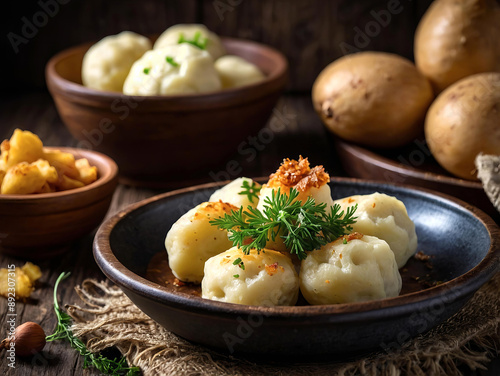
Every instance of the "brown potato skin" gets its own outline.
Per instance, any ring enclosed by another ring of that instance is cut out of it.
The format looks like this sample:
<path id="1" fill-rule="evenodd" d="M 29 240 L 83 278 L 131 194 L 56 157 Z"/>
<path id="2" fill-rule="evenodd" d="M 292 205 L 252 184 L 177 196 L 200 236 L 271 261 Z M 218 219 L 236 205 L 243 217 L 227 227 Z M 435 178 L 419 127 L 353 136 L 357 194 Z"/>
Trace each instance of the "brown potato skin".
<path id="1" fill-rule="evenodd" d="M 474 75 L 461 80 L 451 86 L 438 96 L 428 111 L 425 123 L 425 133 L 428 145 L 433 155 L 442 166 L 451 173 L 464 179 L 475 180 L 476 176 L 474 161 L 478 153 L 500 155 L 500 73 L 493 72 Z"/>
<path id="2" fill-rule="evenodd" d="M 378 52 L 362 52 L 342 57 L 329 65 L 320 73 L 313 86 L 312 93 L 314 108 L 328 129 L 343 139 L 367 146 L 382 148 L 396 147 L 408 143 L 422 132 L 425 113 L 433 98 L 433 91 L 428 81 L 409 60 L 393 54 Z"/>
<path id="3" fill-rule="evenodd" d="M 500 71 L 500 6 L 493 0 L 438 0 L 433 2 L 419 23 L 415 36 L 414 51 L 416 66 L 431 82 L 436 93 L 439 93 L 455 82 L 470 75 L 483 72 Z"/>

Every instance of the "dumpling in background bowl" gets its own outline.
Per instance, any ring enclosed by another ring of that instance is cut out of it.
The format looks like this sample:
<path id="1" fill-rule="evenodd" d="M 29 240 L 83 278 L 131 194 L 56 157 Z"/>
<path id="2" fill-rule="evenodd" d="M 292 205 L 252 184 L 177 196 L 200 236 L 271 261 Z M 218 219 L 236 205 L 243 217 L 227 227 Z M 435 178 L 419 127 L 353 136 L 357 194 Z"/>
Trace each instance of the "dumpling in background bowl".
<path id="1" fill-rule="evenodd" d="M 193 44 L 207 50 L 214 60 L 216 60 L 220 57 L 226 54 L 226 50 L 223 45 L 219 37 L 205 26 L 201 24 L 178 24 L 166 29 L 158 38 L 154 45 L 154 49 L 160 49 L 170 45 L 185 44 Z"/>
<path id="2" fill-rule="evenodd" d="M 215 61 L 215 68 L 219 74 L 223 88 L 235 88 L 255 83 L 262 80 L 266 77 L 259 68 L 254 64 L 238 56 L 231 55 L 227 55 L 221 57 Z"/>
<path id="3" fill-rule="evenodd" d="M 92 46 L 86 53 L 83 59 L 82 66 L 82 81 L 85 86 L 93 89 L 117 92 L 121 92 L 126 78 L 134 62 L 140 58 L 144 53 L 152 48 L 152 43 L 148 38 L 129 31 L 125 31 L 115 35 L 107 36 Z"/>
<path id="4" fill-rule="evenodd" d="M 186 43 L 178 45 L 172 45 L 159 49 L 148 51 L 137 61 L 133 65 L 123 87 L 124 94 L 131 95 L 171 95 L 204 93 L 218 90 L 222 87 L 219 77 L 214 67 L 213 60 L 208 52 Z"/>

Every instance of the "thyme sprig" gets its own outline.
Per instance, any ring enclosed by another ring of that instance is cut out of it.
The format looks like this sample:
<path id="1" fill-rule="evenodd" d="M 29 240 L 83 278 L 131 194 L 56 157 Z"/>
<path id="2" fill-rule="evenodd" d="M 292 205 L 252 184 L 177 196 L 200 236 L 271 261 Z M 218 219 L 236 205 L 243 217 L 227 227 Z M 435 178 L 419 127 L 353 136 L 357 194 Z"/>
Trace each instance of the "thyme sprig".
<path id="1" fill-rule="evenodd" d="M 211 224 L 228 231 L 230 240 L 246 254 L 252 249 L 262 250 L 270 240 L 275 241 L 278 237 L 282 238 L 287 249 L 293 254 L 297 254 L 299 259 L 305 259 L 308 251 L 316 249 L 336 239 L 352 230 L 351 224 L 355 223 L 356 218 L 354 214 L 358 205 L 348 207 L 345 213 L 338 204 L 333 205 L 328 213 L 326 209 L 326 203 L 316 203 L 314 198 L 308 197 L 304 203 L 297 199 L 299 192 L 295 189 L 291 189 L 289 194 L 282 193 L 280 189 L 272 191 L 272 195 L 265 198 L 262 211 L 249 205 L 246 209 L 232 210 L 230 214 L 226 214 L 222 217 L 210 221 Z"/>
<path id="2" fill-rule="evenodd" d="M 60 308 L 57 298 L 57 290 L 60 282 L 67 278 L 71 273 L 64 273 L 63 271 L 56 281 L 54 288 L 54 308 L 58 322 L 54 333 L 46 337 L 46 341 L 66 340 L 70 343 L 71 347 L 77 350 L 84 358 L 84 362 L 83 367 L 84 369 L 90 366 L 94 367 L 101 372 L 108 375 L 139 375 L 140 371 L 139 367 L 128 367 L 125 357 L 119 360 L 115 359 L 109 359 L 98 353 L 93 353 L 88 350 L 83 342 L 79 338 L 75 337 L 71 329 L 72 320 L 70 316 Z"/>
<path id="3" fill-rule="evenodd" d="M 242 191 L 238 192 L 239 195 L 246 195 L 251 203 L 253 203 L 254 198 L 258 200 L 259 198 L 259 193 L 261 189 L 261 186 L 258 186 L 253 180 L 250 186 L 250 184 L 248 180 L 244 180 L 241 186 L 242 190 Z"/>

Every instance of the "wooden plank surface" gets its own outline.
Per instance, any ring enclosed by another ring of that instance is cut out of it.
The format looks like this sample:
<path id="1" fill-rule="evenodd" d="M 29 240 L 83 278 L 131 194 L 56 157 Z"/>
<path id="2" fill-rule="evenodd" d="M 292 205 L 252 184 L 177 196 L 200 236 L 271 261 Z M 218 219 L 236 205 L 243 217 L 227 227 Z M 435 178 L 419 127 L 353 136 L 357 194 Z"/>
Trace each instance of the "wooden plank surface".
<path id="1" fill-rule="evenodd" d="M 243 174 L 249 176 L 261 176 L 271 173 L 284 157 L 309 156 L 313 164 L 323 163 L 328 171 L 335 175 L 343 174 L 326 132 L 314 112 L 308 96 L 286 96 L 280 102 L 267 127 L 271 130 L 272 137 L 260 141 L 255 149 L 255 158 L 249 161 L 249 154 L 233 156 L 243 168 Z M 73 288 L 87 278 L 96 278 L 100 280 L 105 278 L 95 263 L 92 254 L 92 233 L 72 245 L 64 255 L 50 260 L 35 261 L 43 271 L 41 282 L 33 294 L 33 299 L 26 303 L 16 302 L 17 324 L 29 321 L 34 321 L 40 324 L 48 334 L 52 332 L 56 323 L 52 302 L 53 286 L 58 275 L 63 271 L 72 271 L 71 277 L 60 286 L 59 300 L 63 304 L 78 304 L 80 301 Z M 0 103 L 0 139 L 8 138 L 16 127 L 30 130 L 38 134 L 47 145 L 56 145 L 74 146 L 76 142 L 64 127 L 48 94 L 43 91 L 17 97 L 2 97 Z M 5 360 L 6 352 L 0 352 L 0 374 L 25 376 L 32 375 L 48 376 L 53 375 L 98 375 L 94 370 L 82 370 L 82 358 L 64 342 L 48 343 L 41 355 L 33 358 L 16 360 L 16 369 L 11 370 Z M 108 216 L 130 204 L 162 192 L 158 190 L 135 188 L 120 185 L 117 189 Z M 7 301 L 0 297 L 0 336 L 4 337 L 7 331 Z M 488 371 L 479 371 L 469 374 L 480 376 L 500 375 L 500 362 L 497 358 L 490 366 Z M 11 264 L 21 267 L 26 260 L 11 257 L 0 254 L 0 268 Z"/>

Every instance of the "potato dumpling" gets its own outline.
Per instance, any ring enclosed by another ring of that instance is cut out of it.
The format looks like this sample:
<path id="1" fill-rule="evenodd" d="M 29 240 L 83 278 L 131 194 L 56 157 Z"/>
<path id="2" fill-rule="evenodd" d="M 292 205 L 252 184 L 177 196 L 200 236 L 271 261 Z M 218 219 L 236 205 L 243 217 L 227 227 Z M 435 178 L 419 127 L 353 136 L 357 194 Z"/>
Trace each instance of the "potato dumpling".
<path id="1" fill-rule="evenodd" d="M 273 191 L 279 191 L 288 194 L 293 187 L 300 193 L 296 199 L 305 202 L 310 197 L 314 198 L 317 203 L 326 203 L 328 212 L 333 205 L 333 201 L 328 183 L 331 179 L 322 166 L 317 166 L 311 169 L 308 159 L 300 156 L 299 160 L 285 159 L 276 172 L 270 175 L 269 181 L 263 185 L 260 194 L 260 198 L 257 207 L 260 211 L 264 211 L 266 197 L 271 199 Z M 280 251 L 285 251 L 287 250 L 281 238 L 274 241 L 270 240 L 265 247 Z"/>
<path id="2" fill-rule="evenodd" d="M 353 230 L 363 234 L 377 237 L 386 241 L 389 245 L 395 256 L 398 267 L 400 269 L 415 252 L 417 248 L 417 237 L 414 223 L 409 217 L 404 203 L 394 197 L 379 193 L 375 193 L 368 195 L 356 195 L 334 201 L 341 206 L 344 211 L 349 207 L 357 204 L 358 207 L 355 213 L 356 221 L 352 226 Z"/>
<path id="3" fill-rule="evenodd" d="M 203 24 L 179 24 L 171 27 L 164 31 L 157 40 L 154 45 L 154 49 L 160 49 L 172 45 L 176 45 L 183 42 L 185 43 L 194 42 L 203 46 L 212 57 L 213 61 L 226 54 L 226 50 L 222 44 L 220 38 L 214 33 L 210 31 Z"/>
<path id="4" fill-rule="evenodd" d="M 219 74 L 223 88 L 233 88 L 252 84 L 262 80 L 266 77 L 259 68 L 254 64 L 238 56 L 231 55 L 227 55 L 221 57 L 215 61 L 215 68 Z"/>
<path id="5" fill-rule="evenodd" d="M 104 38 L 95 44 L 88 50 L 83 59 L 82 68 L 82 81 L 85 86 L 95 89 L 108 91 L 121 92 L 126 78 L 134 62 L 140 58 L 144 53 L 152 48 L 152 44 L 148 38 L 129 31 L 125 31 L 116 35 L 108 36 Z"/>
<path id="6" fill-rule="evenodd" d="M 205 202 L 188 211 L 173 224 L 166 237 L 165 244 L 169 260 L 169 265 L 174 275 L 179 279 L 186 282 L 200 283 L 203 277 L 204 264 L 209 258 L 227 250 L 232 247 L 232 243 L 228 238 L 228 234 L 226 230 L 221 230 L 216 226 L 212 226 L 209 221 L 230 213 L 232 209 L 236 210 L 236 207 L 226 203 L 218 202 Z"/>
<path id="7" fill-rule="evenodd" d="M 425 133 L 429 148 L 433 155 L 442 167 L 451 173 L 461 178 L 472 180 L 476 179 L 475 159 L 479 153 L 495 155 L 500 155 L 500 73 L 484 73 L 471 76 L 457 82 L 441 93 L 431 106 L 428 112 L 425 123 Z"/>
<path id="8" fill-rule="evenodd" d="M 259 199 L 250 195 L 240 193 L 248 189 L 243 187 L 243 184 L 248 184 L 249 188 L 253 186 L 258 189 L 262 186 L 258 183 L 254 182 L 251 178 L 242 177 L 234 180 L 228 184 L 217 190 L 210 196 L 209 201 L 214 202 L 220 201 L 230 203 L 238 208 L 242 207 L 246 209 L 248 205 L 249 205 L 255 208 L 257 205 Z M 254 192 L 258 196 L 259 192 Z M 251 202 L 249 197 L 251 197 Z"/>
<path id="9" fill-rule="evenodd" d="M 397 55 L 381 52 L 361 52 L 342 57 L 329 65 L 320 73 L 313 86 L 312 95 L 314 108 L 329 131 L 346 140 L 372 147 L 392 147 L 401 146 L 411 141 L 422 132 L 425 113 L 433 98 L 433 90 L 428 80 L 419 72 L 411 61 Z"/>
<path id="10" fill-rule="evenodd" d="M 251 250 L 249 255 L 244 254 L 241 249 L 234 247 L 225 252 L 211 258 L 205 263 L 205 275 L 202 282 L 202 297 L 208 299 L 231 303 L 264 306 L 285 306 L 294 305 L 298 299 L 299 283 L 297 274 L 289 257 L 273 250 L 264 249 L 259 253 L 255 250 Z M 244 263 L 233 264 L 239 259 Z"/>
<path id="11" fill-rule="evenodd" d="M 189 44 L 184 43 L 179 45 L 172 45 L 146 52 L 143 57 L 134 63 L 124 84 L 123 93 L 130 95 L 160 95 L 193 94 L 219 90 L 221 86 L 220 79 L 214 67 L 213 60 L 209 53 Z"/>
<path id="12" fill-rule="evenodd" d="M 402 282 L 394 256 L 388 244 L 383 240 L 370 236 L 356 234 L 355 238 L 345 237 L 337 240 L 309 253 L 306 259 L 302 261 L 300 273 L 300 290 L 307 301 L 312 305 L 345 303 L 365 301 L 397 296 L 401 290 Z"/>

